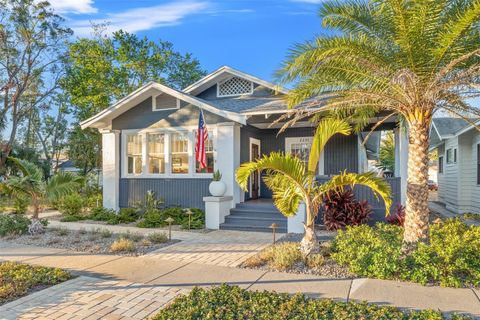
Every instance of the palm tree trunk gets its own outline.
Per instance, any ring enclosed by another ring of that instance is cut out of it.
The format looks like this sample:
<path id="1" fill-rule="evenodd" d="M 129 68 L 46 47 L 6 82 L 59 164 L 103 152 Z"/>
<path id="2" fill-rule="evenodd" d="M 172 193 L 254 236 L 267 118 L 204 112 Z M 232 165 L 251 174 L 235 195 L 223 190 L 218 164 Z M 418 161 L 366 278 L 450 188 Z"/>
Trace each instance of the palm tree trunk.
<path id="1" fill-rule="evenodd" d="M 423 119 L 423 121 L 419 120 L 409 121 L 409 143 L 408 170 L 407 189 L 406 212 L 404 227 L 403 250 L 406 254 L 410 252 L 418 241 L 428 241 L 429 233 L 429 219 L 428 196 L 428 164 L 429 160 L 428 156 L 429 136 L 430 119 Z"/>
<path id="2" fill-rule="evenodd" d="M 314 210 L 310 204 L 306 203 L 305 205 L 306 209 L 306 221 L 304 225 L 305 231 L 304 237 L 302 239 L 300 245 L 300 250 L 303 257 L 307 257 L 309 255 L 313 253 L 319 252 L 320 247 L 316 237 L 315 228 L 315 217 Z"/>

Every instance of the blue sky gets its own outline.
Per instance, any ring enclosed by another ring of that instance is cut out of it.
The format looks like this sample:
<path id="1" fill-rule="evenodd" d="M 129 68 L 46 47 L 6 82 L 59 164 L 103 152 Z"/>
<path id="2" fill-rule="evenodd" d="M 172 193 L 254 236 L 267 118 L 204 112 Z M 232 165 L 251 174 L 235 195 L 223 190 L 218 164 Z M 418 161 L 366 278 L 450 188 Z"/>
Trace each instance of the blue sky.
<path id="1" fill-rule="evenodd" d="M 217 1 L 211 0 L 160 1 L 148 0 L 133 1 L 123 0 L 49 0 L 53 7 L 68 20 L 66 24 L 74 29 L 77 36 L 89 36 L 91 31 L 91 22 L 110 22 L 109 31 L 121 29 L 154 39 L 160 38 L 172 42 L 177 50 L 191 53 L 200 60 L 202 66 L 210 72 L 223 65 L 228 65 L 271 81 L 273 72 L 277 69 L 287 53 L 287 49 L 295 43 L 305 41 L 322 32 L 317 12 L 320 0 L 262 0 L 258 1 L 244 0 Z"/>

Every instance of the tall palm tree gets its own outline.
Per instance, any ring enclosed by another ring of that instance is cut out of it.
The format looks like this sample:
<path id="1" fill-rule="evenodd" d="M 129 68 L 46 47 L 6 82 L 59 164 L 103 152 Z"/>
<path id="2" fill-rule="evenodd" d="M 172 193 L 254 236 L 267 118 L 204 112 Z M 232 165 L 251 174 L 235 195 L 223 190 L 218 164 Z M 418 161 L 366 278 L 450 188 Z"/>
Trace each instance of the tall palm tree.
<path id="1" fill-rule="evenodd" d="M 384 118 L 399 117 L 409 130 L 409 150 L 406 214 L 404 236 L 404 249 L 408 251 L 420 240 L 428 241 L 429 220 L 428 197 L 428 159 L 429 129 L 433 115 L 440 109 L 471 122 L 470 116 L 480 116 L 480 112 L 470 104 L 468 98 L 478 97 L 480 80 L 480 34 L 479 30 L 480 14 L 480 0 L 328 0 L 321 5 L 319 13 L 323 26 L 331 31 L 330 35 L 317 37 L 313 40 L 294 47 L 278 73 L 280 82 L 292 82 L 296 85 L 287 99 L 291 107 L 304 103 L 297 108 L 293 122 L 318 112 L 309 107 L 321 101 L 324 110 L 336 110 L 352 115 L 356 113 L 362 115 L 364 120 L 369 116 L 383 114 Z"/>
<path id="2" fill-rule="evenodd" d="M 64 196 L 70 193 L 77 191 L 83 182 L 83 178 L 75 175 L 69 172 L 60 172 L 51 177 L 49 180 L 45 180 L 41 169 L 31 162 L 21 159 L 9 157 L 15 164 L 21 172 L 21 176 L 9 176 L 6 181 L 1 184 L 1 189 L 14 197 L 20 197 L 29 199 L 33 209 L 32 219 L 38 220 L 42 206 L 45 201 L 54 202 L 59 200 Z"/>
<path id="3" fill-rule="evenodd" d="M 307 168 L 302 160 L 290 154 L 272 153 L 252 162 L 242 164 L 236 171 L 236 180 L 243 189 L 247 190 L 249 177 L 256 171 L 266 171 L 265 183 L 273 192 L 274 203 L 281 213 L 288 217 L 296 214 L 301 202 L 305 204 L 306 210 L 305 233 L 301 243 L 301 252 L 305 256 L 318 250 L 319 245 L 314 230 L 315 220 L 324 197 L 331 191 L 342 189 L 347 186 L 364 185 L 369 187 L 384 200 L 387 214 L 392 202 L 390 195 L 391 191 L 390 186 L 385 180 L 375 177 L 373 173 L 366 173 L 360 174 L 344 172 L 332 177 L 328 182 L 321 184 L 315 180 L 315 172 L 318 166 L 320 155 L 328 140 L 336 134 L 349 135 L 352 127 L 345 121 L 331 118 L 327 118 L 320 121 L 312 142 Z"/>

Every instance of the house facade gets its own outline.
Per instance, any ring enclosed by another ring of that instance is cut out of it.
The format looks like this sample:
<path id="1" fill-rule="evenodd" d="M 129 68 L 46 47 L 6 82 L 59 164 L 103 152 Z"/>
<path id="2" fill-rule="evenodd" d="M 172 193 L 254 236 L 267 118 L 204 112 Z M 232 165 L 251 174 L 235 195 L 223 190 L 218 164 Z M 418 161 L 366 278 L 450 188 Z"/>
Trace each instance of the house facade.
<path id="1" fill-rule="evenodd" d="M 203 197 L 208 196 L 208 187 L 214 171 L 219 170 L 227 187 L 226 195 L 232 196 L 231 208 L 252 199 L 271 198 L 271 194 L 258 174 L 251 177 L 248 192 L 243 192 L 235 182 L 235 170 L 244 162 L 250 161 L 274 151 L 293 153 L 306 161 L 316 126 L 307 120 L 279 133 L 282 123 L 274 123 L 278 118 L 288 112 L 284 97 L 288 91 L 256 77 L 228 67 L 222 67 L 181 91 L 156 83 L 149 83 L 100 113 L 82 123 L 83 128 L 96 128 L 102 133 L 103 153 L 103 178 L 104 206 L 115 209 L 128 206 L 143 199 L 147 190 L 154 190 L 159 197 L 164 197 L 167 206 L 176 206 L 204 208 Z M 341 171 L 362 172 L 367 170 L 368 160 L 378 154 L 380 134 L 374 134 L 367 144 L 362 142 L 366 134 L 353 134 L 349 136 L 335 136 L 327 145 L 318 166 L 318 178 L 325 179 Z M 394 177 L 390 178 L 395 202 L 404 201 L 406 179 L 401 179 L 402 174 L 406 176 L 406 140 L 401 131 L 396 130 L 398 165 Z M 200 170 L 195 160 L 195 138 L 200 110 L 203 110 L 209 138 L 206 148 L 208 168 Z M 382 207 L 369 191 L 358 188 L 357 196 L 370 201 L 376 210 L 382 211 Z M 381 127 L 394 129 L 397 123 L 393 119 L 384 123 Z"/>
<path id="2" fill-rule="evenodd" d="M 438 200 L 445 204 L 446 208 L 455 213 L 476 212 L 480 212 L 480 133 L 475 127 L 464 120 L 459 118 L 435 118 L 432 122 L 430 133 L 430 150 L 437 150 L 438 156 L 438 172 L 437 176 L 438 184 Z"/>

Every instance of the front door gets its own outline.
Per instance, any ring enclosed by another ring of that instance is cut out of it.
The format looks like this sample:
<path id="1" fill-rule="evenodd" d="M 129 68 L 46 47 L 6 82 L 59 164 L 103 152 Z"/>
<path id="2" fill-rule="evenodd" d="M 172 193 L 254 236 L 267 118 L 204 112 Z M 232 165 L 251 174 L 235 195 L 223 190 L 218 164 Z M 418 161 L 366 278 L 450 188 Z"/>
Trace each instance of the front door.
<path id="1" fill-rule="evenodd" d="M 251 175 L 250 180 L 250 198 L 253 199 L 258 199 L 260 195 L 260 175 L 258 171 L 256 171 Z M 250 161 L 254 161 L 260 158 L 260 141 L 256 139 L 251 138 L 250 143 Z"/>

